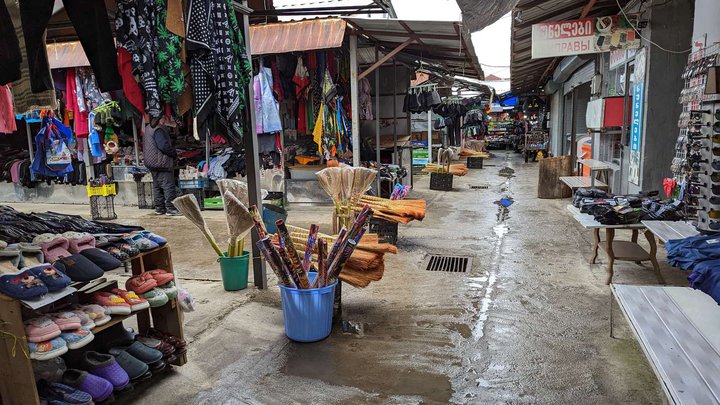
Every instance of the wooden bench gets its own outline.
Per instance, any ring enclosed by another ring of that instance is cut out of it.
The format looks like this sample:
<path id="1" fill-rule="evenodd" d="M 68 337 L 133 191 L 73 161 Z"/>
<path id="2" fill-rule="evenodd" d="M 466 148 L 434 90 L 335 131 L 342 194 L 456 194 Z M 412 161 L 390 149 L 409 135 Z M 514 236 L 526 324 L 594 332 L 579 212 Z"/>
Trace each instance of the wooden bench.
<path id="1" fill-rule="evenodd" d="M 647 221 L 642 221 L 643 225 L 654 234 L 662 243 L 666 243 L 668 240 L 679 239 L 684 239 L 688 237 L 695 236 L 699 234 L 695 227 L 683 221 L 661 221 L 649 220 Z"/>
<path id="2" fill-rule="evenodd" d="M 623 285 L 613 284 L 611 291 L 647 357 L 671 404 L 716 404 L 720 402 L 720 307 L 710 296 L 700 291 L 685 287 L 670 287 Z M 610 333 L 613 337 L 613 320 L 611 307 L 611 328 Z"/>
<path id="3" fill-rule="evenodd" d="M 591 177 L 585 176 L 563 176 L 558 179 L 564 183 L 573 190 L 580 188 L 588 188 L 592 187 L 602 189 L 608 189 L 608 185 L 600 180 L 595 180 L 593 181 Z"/>

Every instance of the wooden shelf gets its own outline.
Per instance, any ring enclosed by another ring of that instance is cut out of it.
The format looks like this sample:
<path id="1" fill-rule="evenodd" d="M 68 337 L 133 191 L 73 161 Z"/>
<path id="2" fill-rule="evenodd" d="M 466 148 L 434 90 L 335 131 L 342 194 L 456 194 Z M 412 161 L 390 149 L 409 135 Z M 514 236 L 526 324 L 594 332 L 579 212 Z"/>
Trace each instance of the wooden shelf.
<path id="1" fill-rule="evenodd" d="M 105 324 L 99 326 L 92 329 L 92 334 L 97 334 L 121 322 L 142 312 L 148 311 L 148 309 L 144 309 L 139 311 L 134 312 L 128 315 L 111 315 L 111 320 Z"/>

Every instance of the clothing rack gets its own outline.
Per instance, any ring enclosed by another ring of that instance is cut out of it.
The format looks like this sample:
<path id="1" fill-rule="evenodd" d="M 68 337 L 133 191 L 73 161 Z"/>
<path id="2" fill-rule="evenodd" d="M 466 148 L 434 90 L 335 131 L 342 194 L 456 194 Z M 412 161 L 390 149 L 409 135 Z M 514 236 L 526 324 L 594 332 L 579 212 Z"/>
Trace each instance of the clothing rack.
<path id="1" fill-rule="evenodd" d="M 411 94 L 416 94 L 422 91 L 427 90 L 436 90 L 438 87 L 437 83 L 430 83 L 428 84 L 424 84 L 408 87 L 408 92 Z"/>

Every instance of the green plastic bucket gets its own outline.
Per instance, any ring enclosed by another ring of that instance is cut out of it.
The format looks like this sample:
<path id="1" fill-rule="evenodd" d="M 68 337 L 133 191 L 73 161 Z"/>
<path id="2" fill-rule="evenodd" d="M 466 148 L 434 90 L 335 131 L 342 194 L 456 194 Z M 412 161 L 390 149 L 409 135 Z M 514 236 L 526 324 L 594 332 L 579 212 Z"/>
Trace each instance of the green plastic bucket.
<path id="1" fill-rule="evenodd" d="M 217 259 L 220 264 L 223 286 L 226 291 L 238 291 L 246 288 L 248 283 L 249 252 L 245 251 L 241 256 L 231 257 L 219 257 Z"/>

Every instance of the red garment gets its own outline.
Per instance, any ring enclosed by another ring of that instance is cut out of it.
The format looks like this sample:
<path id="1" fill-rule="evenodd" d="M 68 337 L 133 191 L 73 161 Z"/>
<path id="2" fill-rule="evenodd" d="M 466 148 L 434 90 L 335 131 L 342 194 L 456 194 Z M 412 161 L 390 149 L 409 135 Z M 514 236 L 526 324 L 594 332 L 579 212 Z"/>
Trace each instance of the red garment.
<path id="1" fill-rule="evenodd" d="M 276 59 L 271 61 L 271 69 L 273 81 L 273 91 L 275 94 L 277 100 L 282 101 L 284 98 L 284 93 L 281 85 L 279 71 Z"/>
<path id="2" fill-rule="evenodd" d="M 145 115 L 144 102 L 141 90 L 138 83 L 132 73 L 132 66 L 131 62 L 132 58 L 131 54 L 124 48 L 117 48 L 118 54 L 117 65 L 118 63 L 118 69 L 122 79 L 123 91 L 126 98 L 141 114 Z"/>
<path id="3" fill-rule="evenodd" d="M 0 85 L 0 133 L 9 134 L 15 132 L 17 129 L 14 111 L 13 98 L 10 89 L 10 85 Z"/>
<path id="4" fill-rule="evenodd" d="M 293 80 L 295 87 L 295 92 L 297 103 L 298 112 L 297 113 L 297 130 L 299 134 L 308 134 L 307 109 L 307 98 L 308 88 L 310 84 L 310 80 L 307 69 L 304 67 L 302 58 L 298 57 L 297 65 Z"/>
<path id="5" fill-rule="evenodd" d="M 73 115 L 74 133 L 77 138 L 87 138 L 89 131 L 88 111 L 81 112 L 77 103 L 76 68 L 68 68 L 66 71 L 66 90 L 65 97 L 66 109 L 72 111 Z"/>
<path id="6" fill-rule="evenodd" d="M 308 51 L 310 52 L 306 52 L 306 61 L 307 67 L 310 71 L 311 70 L 317 69 L 317 55 L 315 51 Z"/>

